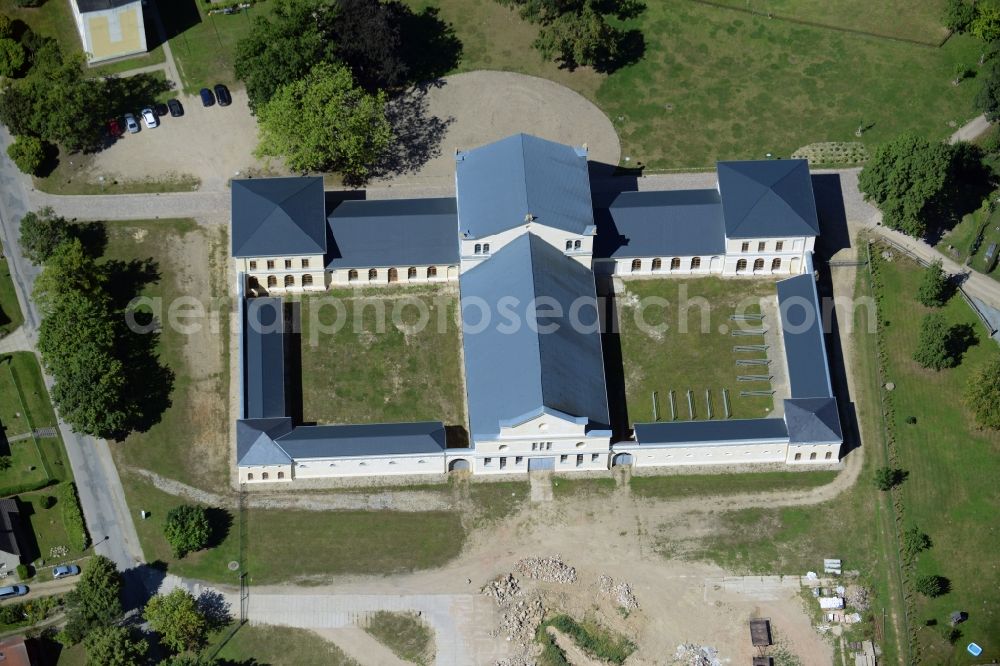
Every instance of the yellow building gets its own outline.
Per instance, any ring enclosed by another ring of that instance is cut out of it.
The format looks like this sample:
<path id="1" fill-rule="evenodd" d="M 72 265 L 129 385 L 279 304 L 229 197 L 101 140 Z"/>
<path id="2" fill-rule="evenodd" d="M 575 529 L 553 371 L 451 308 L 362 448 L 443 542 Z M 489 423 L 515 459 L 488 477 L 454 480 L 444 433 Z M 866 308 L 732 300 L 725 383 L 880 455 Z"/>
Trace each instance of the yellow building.
<path id="1" fill-rule="evenodd" d="M 69 0 L 87 60 L 91 64 L 148 52 L 141 0 Z"/>

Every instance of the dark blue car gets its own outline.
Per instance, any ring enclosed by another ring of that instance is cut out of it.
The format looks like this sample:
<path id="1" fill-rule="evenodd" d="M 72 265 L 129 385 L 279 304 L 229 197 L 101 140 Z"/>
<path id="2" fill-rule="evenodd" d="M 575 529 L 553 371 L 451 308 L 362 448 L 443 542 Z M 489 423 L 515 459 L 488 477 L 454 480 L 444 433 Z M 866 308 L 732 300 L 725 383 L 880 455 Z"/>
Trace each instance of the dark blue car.
<path id="1" fill-rule="evenodd" d="M 215 104 L 215 98 L 211 90 L 207 88 L 202 88 L 200 91 L 200 96 L 204 107 L 209 107 Z"/>

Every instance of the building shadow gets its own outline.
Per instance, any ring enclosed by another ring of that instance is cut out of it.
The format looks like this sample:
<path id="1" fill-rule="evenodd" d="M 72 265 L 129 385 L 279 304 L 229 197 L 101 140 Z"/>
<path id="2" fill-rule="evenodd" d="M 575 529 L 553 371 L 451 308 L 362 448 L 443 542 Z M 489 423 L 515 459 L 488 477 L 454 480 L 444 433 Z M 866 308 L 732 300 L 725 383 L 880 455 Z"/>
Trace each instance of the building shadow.
<path id="1" fill-rule="evenodd" d="M 148 50 L 152 50 L 161 44 L 159 32 L 155 28 L 155 18 L 151 13 L 158 11 L 163 24 L 166 39 L 170 40 L 178 36 L 202 22 L 202 18 L 198 9 L 196 0 L 154 0 L 154 2 L 145 4 L 144 10 L 147 26 L 147 42 Z"/>
<path id="2" fill-rule="evenodd" d="M 288 328 L 285 335 L 285 369 L 284 378 L 285 384 L 284 391 L 287 413 L 295 424 L 306 425 L 303 421 L 303 373 L 302 368 L 301 329 L 302 305 L 301 301 L 286 300 L 284 304 L 286 321 Z"/>
<path id="3" fill-rule="evenodd" d="M 839 251 L 851 247 L 852 245 L 843 198 L 843 192 L 840 174 L 814 174 L 811 176 L 820 227 L 820 232 L 816 248 L 816 257 L 826 262 Z"/>
<path id="4" fill-rule="evenodd" d="M 628 416 L 624 374 L 624 363 L 621 349 L 620 330 L 612 278 L 608 276 L 597 276 L 598 303 L 602 324 L 601 338 L 608 403 L 610 424 L 612 431 L 612 441 L 620 441 L 628 438 L 630 434 L 630 425 Z"/>
<path id="5" fill-rule="evenodd" d="M 470 437 L 468 431 L 464 425 L 445 425 L 446 437 L 446 448 L 451 449 L 463 449 L 470 447 Z"/>
<path id="6" fill-rule="evenodd" d="M 856 407 L 851 394 L 847 378 L 847 364 L 852 361 L 846 357 L 846 351 L 842 346 L 841 325 L 838 311 L 834 304 L 831 270 L 844 270 L 830 267 L 827 263 L 823 262 L 817 266 L 818 278 L 817 289 L 821 304 L 824 336 L 827 352 L 831 383 L 837 402 L 844 440 L 841 449 L 841 459 L 862 445 Z M 860 333 L 854 330 L 855 335 Z"/>
<path id="7" fill-rule="evenodd" d="M 13 526 L 16 539 L 19 545 L 21 562 L 26 563 L 33 562 L 43 557 L 36 536 L 36 530 L 32 527 L 32 522 L 35 512 L 32 504 L 21 500 L 15 496 L 18 508 L 18 512 L 16 522 Z"/>
<path id="8" fill-rule="evenodd" d="M 588 161 L 588 171 L 594 208 L 607 208 L 619 194 L 638 190 L 638 180 L 642 175 L 643 168 L 623 168 L 615 165 L 594 161 Z"/>

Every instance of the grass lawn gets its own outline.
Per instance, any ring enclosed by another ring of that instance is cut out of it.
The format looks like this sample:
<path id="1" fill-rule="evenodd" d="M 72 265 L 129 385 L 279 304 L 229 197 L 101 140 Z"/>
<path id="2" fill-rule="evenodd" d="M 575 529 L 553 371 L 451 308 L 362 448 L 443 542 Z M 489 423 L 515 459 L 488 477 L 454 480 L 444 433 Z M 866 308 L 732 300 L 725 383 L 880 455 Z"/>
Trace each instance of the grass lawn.
<path id="1" fill-rule="evenodd" d="M 368 423 L 439 420 L 448 425 L 465 426 L 462 371 L 457 313 L 457 294 L 451 289 L 415 288 L 398 291 L 359 295 L 352 291 L 336 291 L 321 296 L 301 299 L 302 331 L 301 337 L 303 420 L 324 423 Z M 333 327 L 339 315 L 332 307 L 321 308 L 320 304 L 331 296 L 341 299 L 346 306 L 346 318 L 336 332 L 327 333 L 322 326 Z M 413 302 L 426 305 L 427 325 L 419 328 L 420 311 Z"/>
<path id="2" fill-rule="evenodd" d="M 807 489 L 825 485 L 833 481 L 839 472 L 831 471 L 815 471 L 793 472 L 777 471 L 735 474 L 676 475 L 654 476 L 633 476 L 629 483 L 632 493 L 638 497 L 661 499 L 697 496 L 707 496 Z"/>
<path id="3" fill-rule="evenodd" d="M 940 253 L 962 264 L 971 257 L 970 267 L 980 272 L 986 272 L 985 256 L 990 245 L 996 243 L 1000 252 L 1000 208 L 991 212 L 984 206 L 972 213 L 965 215 L 960 223 L 943 236 L 935 247 Z M 987 274 L 1000 281 L 1000 271 L 995 267 Z"/>
<path id="4" fill-rule="evenodd" d="M 195 0 L 172 0 L 160 4 L 160 10 L 170 41 L 171 51 L 180 75 L 184 92 L 194 94 L 202 87 L 210 87 L 218 83 L 233 85 L 237 83 L 233 71 L 233 64 L 236 42 L 249 32 L 253 17 L 264 15 L 269 11 L 270 3 L 264 2 L 234 15 L 208 14 L 209 5 Z"/>
<path id="5" fill-rule="evenodd" d="M 770 388 L 770 382 L 737 382 L 738 370 L 735 359 L 765 357 L 762 353 L 733 353 L 734 344 L 763 344 L 763 336 L 734 337 L 728 332 L 733 325 L 729 318 L 735 312 L 761 312 L 757 302 L 760 297 L 774 297 L 775 283 L 769 280 L 725 280 L 714 276 L 689 279 L 655 279 L 626 281 L 626 293 L 617 296 L 625 377 L 628 418 L 630 424 L 654 421 L 651 393 L 656 391 L 660 421 L 671 421 L 669 391 L 674 390 L 678 420 L 691 420 L 685 392 L 693 390 L 694 419 L 701 420 L 708 418 L 705 390 L 711 390 L 713 418 L 724 418 L 723 388 L 727 389 L 733 418 L 760 418 L 768 416 L 772 406 L 771 396 L 740 397 L 740 390 L 765 390 Z M 647 299 L 666 299 L 670 305 L 664 306 Z M 708 327 L 702 327 L 704 312 L 709 316 Z M 751 369 L 746 374 L 761 374 L 757 369 Z M 687 317 L 682 320 L 685 304 Z M 639 326 L 644 321 L 649 330 Z M 664 323 L 669 328 L 659 331 Z M 778 325 L 769 321 L 767 327 Z"/>
<path id="6" fill-rule="evenodd" d="M 819 141 L 854 141 L 858 124 L 868 127 L 861 140 L 871 146 L 909 129 L 940 139 L 975 115 L 971 102 L 979 85 L 974 79 L 953 87 L 950 82 L 957 64 L 976 65 L 980 47 L 971 36 L 955 36 L 939 49 L 751 16 L 744 12 L 681 0 L 648 1 L 642 15 L 629 23 L 642 30 L 647 47 L 642 61 L 604 77 L 584 67 L 573 72 L 545 62 L 531 44 L 538 30 L 492 0 L 408 0 L 413 7 L 438 6 L 443 19 L 452 23 L 464 49 L 459 71 L 486 69 L 517 71 L 561 82 L 597 103 L 618 129 L 624 155 L 652 169 L 712 167 L 717 159 L 762 158 L 767 152 L 786 157 L 800 147 Z M 794 2 L 782 0 L 779 6 L 795 7 L 796 16 L 857 26 L 933 36 L 942 0 L 933 0 L 915 9 L 901 0 L 872 4 L 857 0 Z"/>
<path id="7" fill-rule="evenodd" d="M 310 631 L 295 628 L 244 625 L 216 656 L 221 662 L 237 664 L 255 664 L 271 666 L 359 666 L 356 662 L 348 657 L 334 643 L 327 641 Z"/>
<path id="8" fill-rule="evenodd" d="M 397 656 L 404 661 L 425 666 L 434 662 L 434 635 L 432 630 L 420 620 L 416 614 L 412 613 L 380 611 L 370 617 L 364 630 L 381 643 L 386 646 Z"/>
<path id="9" fill-rule="evenodd" d="M 100 174 L 95 174 L 92 168 L 93 157 L 86 154 L 60 152 L 58 165 L 51 173 L 44 177 L 32 177 L 36 189 L 52 194 L 73 195 L 160 193 L 171 192 L 184 192 L 197 190 L 200 185 L 200 179 L 186 174 L 180 174 L 144 179 L 123 179 L 104 175 L 104 182 L 97 180 Z"/>
<path id="10" fill-rule="evenodd" d="M 526 505 L 530 491 L 530 484 L 526 481 L 502 481 L 500 482 L 475 482 L 469 483 L 469 494 L 476 511 L 474 522 L 477 527 L 486 527 L 511 515 Z"/>
<path id="11" fill-rule="evenodd" d="M 36 539 L 38 547 L 38 556 L 43 559 L 46 566 L 51 566 L 66 561 L 80 559 L 85 553 L 73 549 L 66 531 L 58 501 L 50 508 L 45 509 L 42 504 L 44 496 L 56 496 L 50 489 L 45 489 L 37 492 L 24 493 L 19 496 L 23 505 L 26 507 L 25 514 Z M 53 548 L 62 547 L 67 550 L 63 556 L 53 552 Z M 41 578 L 51 578 L 50 572 L 46 571 Z"/>
<path id="12" fill-rule="evenodd" d="M 917 575 L 936 574 L 950 579 L 952 592 L 934 600 L 917 596 L 916 609 L 922 658 L 928 663 L 969 663 L 963 648 L 967 638 L 981 644 L 986 655 L 1000 652 L 1000 569 L 983 565 L 983 554 L 1000 551 L 1000 533 L 995 526 L 1000 507 L 1000 488 L 995 481 L 1000 475 L 1000 433 L 978 430 L 959 398 L 972 372 L 1000 350 L 987 336 L 976 316 L 957 295 L 941 311 L 950 322 L 973 325 L 980 342 L 968 350 L 959 367 L 936 372 L 923 369 L 911 360 L 925 308 L 914 299 L 921 277 L 921 268 L 896 253 L 892 262 L 883 262 L 881 271 L 885 298 L 881 316 L 889 323 L 885 328 L 889 375 L 896 386 L 893 396 L 900 467 L 910 472 L 901 492 L 907 525 L 915 525 L 932 537 L 933 547 L 918 558 Z M 946 625 L 949 612 L 958 609 L 969 612 L 969 620 L 959 626 L 964 638 L 953 647 L 943 637 L 939 627 L 922 627 L 926 619 L 936 618 L 939 625 Z M 905 422 L 911 414 L 918 420 L 914 426 Z"/>
<path id="13" fill-rule="evenodd" d="M 153 260 L 160 278 L 150 282 L 137 281 L 141 295 L 162 300 L 161 331 L 158 346 L 161 361 L 175 373 L 170 406 L 163 412 L 160 420 L 147 431 L 130 435 L 122 446 L 113 447 L 120 464 L 143 468 L 185 483 L 215 490 L 227 486 L 229 470 L 229 391 L 228 335 L 216 332 L 229 330 L 224 268 L 228 253 L 226 231 L 219 229 L 204 229 L 189 219 L 164 220 L 113 222 L 105 224 L 109 241 L 103 259 L 127 262 Z M 170 306 L 180 297 L 195 297 L 215 319 L 179 319 L 180 324 L 201 324 L 197 330 L 187 333 L 179 326 L 170 325 Z"/>
<path id="14" fill-rule="evenodd" d="M 600 495 L 609 495 L 615 490 L 617 485 L 614 478 L 574 478 L 557 476 L 552 478 L 553 494 L 556 499 L 569 498 L 581 495 L 593 494 Z"/>
<path id="15" fill-rule="evenodd" d="M 23 317 L 15 290 L 7 259 L 3 257 L 0 261 L 0 337 L 6 335 L 19 327 L 23 322 Z"/>
<path id="16" fill-rule="evenodd" d="M 0 0 L 0 13 L 24 22 L 36 33 L 51 37 L 57 40 L 65 52 L 75 52 L 82 53 L 82 45 L 69 3 L 61 0 L 49 0 L 36 8 L 19 8 L 14 0 Z M 164 54 L 161 46 L 156 46 L 152 51 L 122 60 L 86 69 L 94 75 L 105 76 L 164 62 Z M 147 12 L 145 18 L 147 25 L 147 44 L 158 42 L 155 36 L 155 29 Z"/>
<path id="17" fill-rule="evenodd" d="M 246 567 L 252 583 L 263 584 L 291 581 L 305 581 L 342 574 L 388 574 L 438 567 L 457 556 L 466 538 L 458 512 L 326 511 L 249 509 L 246 523 Z M 228 562 L 239 559 L 240 526 L 236 515 L 225 516 L 216 511 L 216 548 L 191 554 L 180 560 L 174 558 L 163 536 L 163 523 L 167 511 L 184 501 L 159 490 L 135 476 L 125 473 L 122 479 L 128 501 L 134 514 L 144 509 L 154 512 L 148 519 L 135 521 L 146 560 L 165 562 L 170 573 L 213 582 L 235 583 L 236 577 L 227 567 Z"/>

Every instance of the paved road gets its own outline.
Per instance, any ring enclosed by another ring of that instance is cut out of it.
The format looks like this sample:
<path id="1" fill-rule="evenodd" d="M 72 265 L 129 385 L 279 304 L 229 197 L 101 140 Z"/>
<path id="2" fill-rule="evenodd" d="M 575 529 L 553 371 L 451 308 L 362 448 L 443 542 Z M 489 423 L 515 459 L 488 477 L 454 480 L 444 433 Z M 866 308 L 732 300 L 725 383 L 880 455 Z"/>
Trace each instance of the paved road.
<path id="1" fill-rule="evenodd" d="M 94 551 L 111 558 L 122 571 L 140 564 L 143 556 L 134 525 L 128 511 L 119 477 L 113 462 L 107 442 L 75 433 L 60 419 L 58 424 L 76 480 L 88 528 L 95 543 Z M 24 179 L 7 157 L 6 148 L 11 140 L 6 128 L 0 126 L 0 235 L 11 269 L 17 295 L 24 317 L 21 343 L 35 344 L 40 316 L 34 303 L 28 297 L 40 269 L 24 259 L 18 240 L 20 219 L 29 208 L 29 198 Z M 51 392 L 52 380 L 47 375 L 44 381 Z"/>

